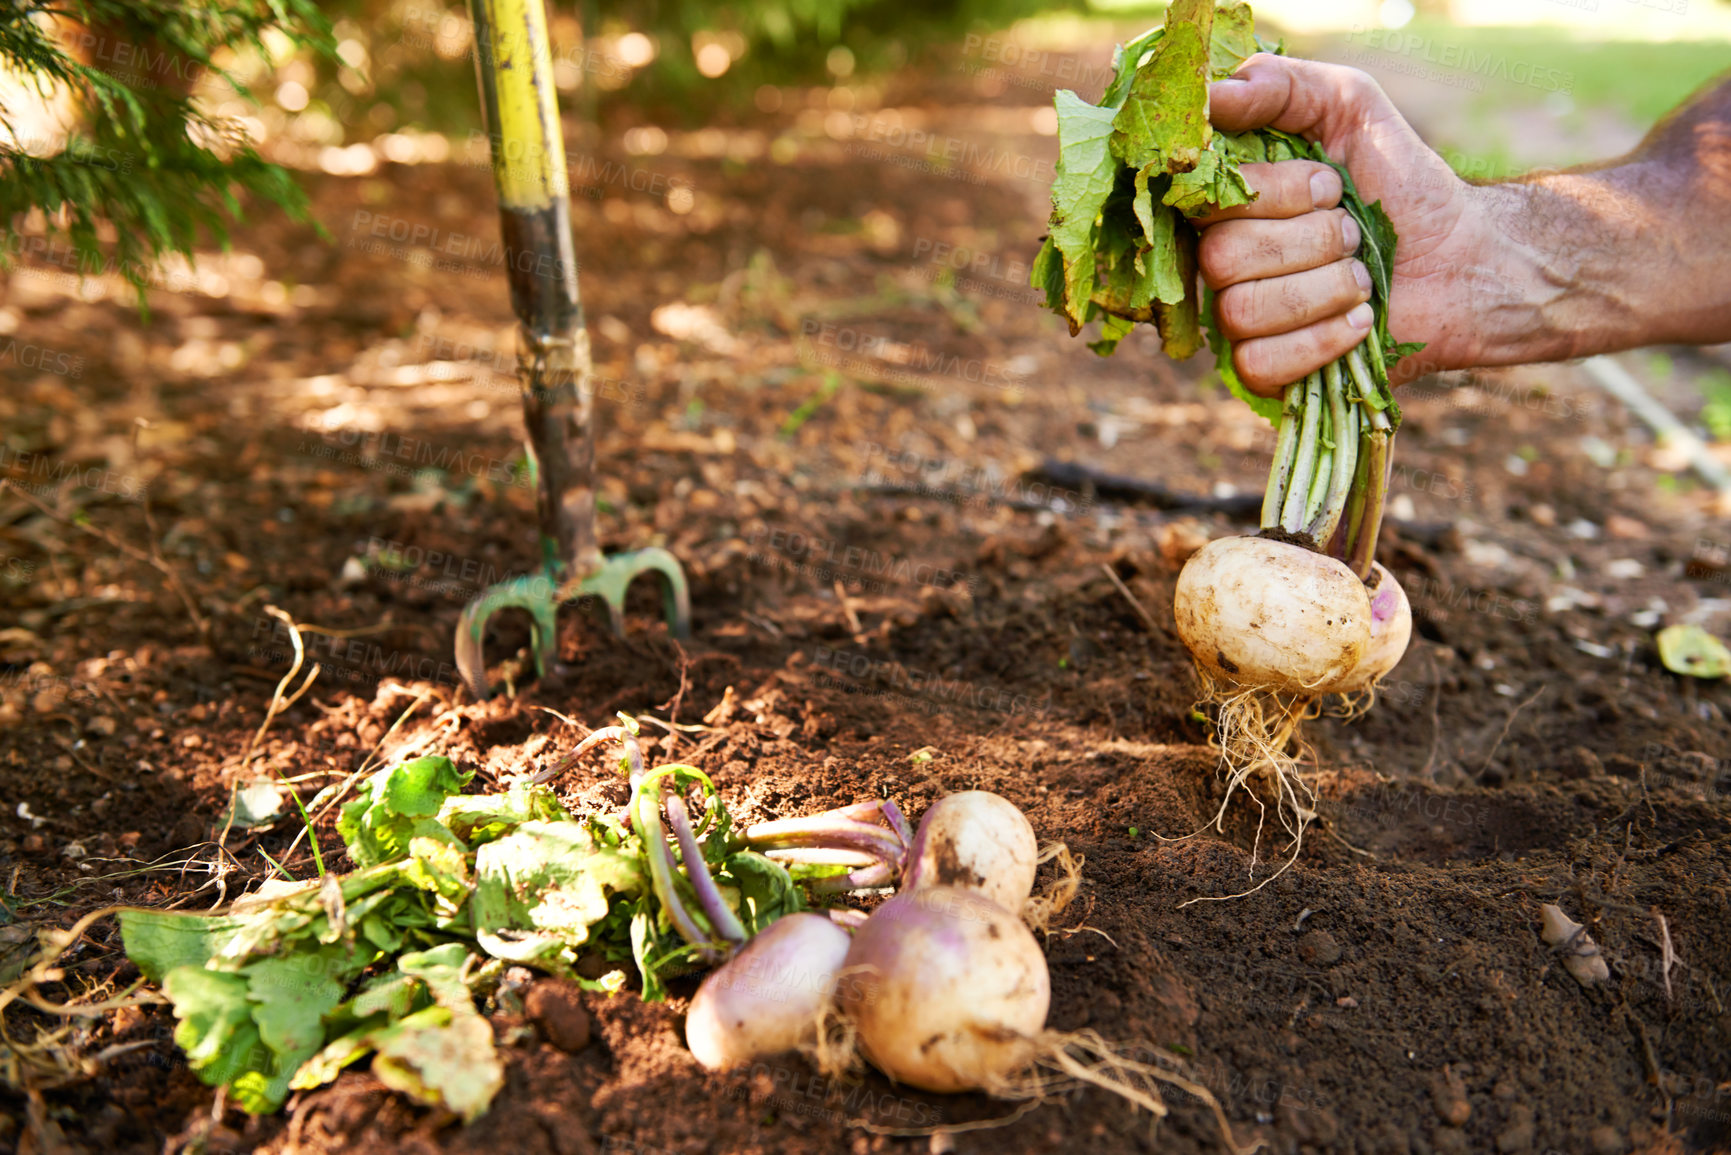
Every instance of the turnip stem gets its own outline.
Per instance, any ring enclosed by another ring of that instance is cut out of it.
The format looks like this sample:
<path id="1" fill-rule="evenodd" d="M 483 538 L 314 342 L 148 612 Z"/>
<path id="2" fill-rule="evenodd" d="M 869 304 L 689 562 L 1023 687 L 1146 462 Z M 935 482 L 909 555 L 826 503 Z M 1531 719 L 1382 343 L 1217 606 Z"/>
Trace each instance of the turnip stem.
<path id="1" fill-rule="evenodd" d="M 1303 509 L 1303 523 L 1307 526 L 1313 523 L 1320 515 L 1329 492 L 1333 473 L 1333 465 L 1336 454 L 1334 448 L 1325 448 L 1320 451 L 1307 497 Z M 1318 540 L 1318 547 L 1325 544 Z"/>
<path id="2" fill-rule="evenodd" d="M 633 825 L 642 840 L 650 868 L 652 890 L 678 933 L 707 962 L 718 962 L 721 955 L 710 943 L 710 938 L 691 916 L 676 891 L 674 863 L 666 842 L 666 833 L 661 820 L 660 787 L 659 778 L 653 778 L 636 789 L 632 806 Z"/>
<path id="3" fill-rule="evenodd" d="M 837 875 L 811 880 L 808 884 L 813 894 L 833 894 L 891 886 L 897 877 L 896 869 L 888 863 L 877 863 L 872 865 L 859 868 L 842 875 Z"/>
<path id="4" fill-rule="evenodd" d="M 1261 515 L 1261 529 L 1275 528 L 1280 525 L 1282 507 L 1290 480 L 1299 436 L 1302 391 L 1300 382 L 1286 386 L 1283 396 L 1283 409 Z"/>
<path id="5" fill-rule="evenodd" d="M 1306 378 L 1302 428 L 1295 462 L 1282 508 L 1280 527 L 1288 533 L 1298 533 L 1305 522 L 1303 516 L 1316 463 L 1321 413 L 1321 373 L 1313 373 Z"/>
<path id="6" fill-rule="evenodd" d="M 1346 360 L 1359 394 L 1359 398 L 1368 417 L 1372 428 L 1379 431 L 1392 432 L 1392 426 L 1385 412 L 1375 406 L 1371 399 L 1380 395 L 1364 355 L 1364 343 L 1347 354 Z"/>
<path id="7" fill-rule="evenodd" d="M 1322 505 L 1320 515 L 1311 521 L 1309 531 L 1320 549 L 1326 551 L 1343 517 L 1356 472 L 1360 435 L 1360 407 L 1347 397 L 1340 362 L 1336 361 L 1324 368 L 1324 378 L 1334 423 L 1335 443 L 1332 474 L 1327 496 Z"/>
<path id="8" fill-rule="evenodd" d="M 790 819 L 757 824 L 744 830 L 743 841 L 747 846 L 759 850 L 821 847 L 832 849 L 856 850 L 897 866 L 905 855 L 905 846 L 895 832 L 884 827 L 852 819 L 818 815 L 810 818 Z"/>
<path id="9" fill-rule="evenodd" d="M 665 799 L 668 822 L 679 844 L 685 870 L 702 908 L 716 934 L 736 947 L 744 944 L 749 936 L 735 913 L 722 895 L 709 871 L 691 824 L 684 800 L 675 792 Z"/>
<path id="10" fill-rule="evenodd" d="M 1369 435 L 1368 458 L 1365 471 L 1364 506 L 1355 537 L 1348 545 L 1346 562 L 1363 581 L 1369 579 L 1375 558 L 1375 551 L 1383 515 L 1391 457 L 1392 433 L 1376 430 Z"/>

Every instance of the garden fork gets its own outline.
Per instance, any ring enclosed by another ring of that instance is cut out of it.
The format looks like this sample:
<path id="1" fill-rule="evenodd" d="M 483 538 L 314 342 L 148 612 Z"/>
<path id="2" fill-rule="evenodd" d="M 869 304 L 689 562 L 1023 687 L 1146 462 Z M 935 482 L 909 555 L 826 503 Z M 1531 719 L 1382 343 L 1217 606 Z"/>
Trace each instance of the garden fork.
<path id="1" fill-rule="evenodd" d="M 478 700 L 488 698 L 483 649 L 487 620 L 498 611 L 514 607 L 529 612 L 536 672 L 543 677 L 556 654 L 558 606 L 596 595 L 606 603 L 614 632 L 623 632 L 626 589 L 636 576 L 652 571 L 662 578 L 665 615 L 676 638 L 689 636 L 689 591 L 679 562 L 665 549 L 649 548 L 604 558 L 596 539 L 595 455 L 591 353 L 580 302 L 570 217 L 568 177 L 556 97 L 544 0 L 470 0 L 480 93 L 489 137 L 513 309 L 520 326 L 518 364 L 531 468 L 534 473 L 541 559 L 541 571 L 485 589 L 467 605 L 458 623 L 455 648 L 459 672 Z"/>

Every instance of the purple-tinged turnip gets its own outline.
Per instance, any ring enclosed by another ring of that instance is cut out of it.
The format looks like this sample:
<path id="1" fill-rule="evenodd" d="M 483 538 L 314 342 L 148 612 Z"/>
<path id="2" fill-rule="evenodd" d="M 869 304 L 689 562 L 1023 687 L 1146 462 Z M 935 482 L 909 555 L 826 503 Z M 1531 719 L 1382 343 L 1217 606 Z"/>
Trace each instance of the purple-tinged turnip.
<path id="1" fill-rule="evenodd" d="M 1011 913 L 1019 913 L 1033 891 L 1038 859 L 1037 839 L 1026 817 L 1009 800 L 987 791 L 964 791 L 938 799 L 921 818 L 909 854 L 903 889 L 914 890 L 929 886 L 951 886 L 975 890 Z"/>
<path id="2" fill-rule="evenodd" d="M 686 1022 L 686 1038 L 693 1055 L 706 1069 L 719 1070 L 737 1066 L 761 1056 L 798 1048 L 815 1040 L 820 1014 L 832 997 L 837 977 L 852 944 L 849 933 L 824 914 L 805 912 L 783 916 L 762 931 L 725 964 L 706 977 L 693 998 Z"/>
<path id="3" fill-rule="evenodd" d="M 933 885 L 900 893 L 883 904 L 856 932 L 837 991 L 838 1005 L 853 1021 L 862 1054 L 895 1081 L 937 1092 L 1006 1089 L 1037 1055 L 1051 995 L 1046 961 L 1035 939 L 1018 916 L 970 889 Z"/>

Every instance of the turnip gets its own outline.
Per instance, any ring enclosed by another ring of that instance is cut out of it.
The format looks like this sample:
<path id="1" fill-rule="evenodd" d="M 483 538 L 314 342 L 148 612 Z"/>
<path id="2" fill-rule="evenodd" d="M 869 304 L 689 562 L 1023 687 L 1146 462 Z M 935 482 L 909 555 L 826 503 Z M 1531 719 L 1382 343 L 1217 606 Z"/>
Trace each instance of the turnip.
<path id="1" fill-rule="evenodd" d="M 1005 1089 L 1036 1058 L 1051 995 L 1045 956 L 1019 917 L 971 889 L 929 884 L 894 896 L 875 911 L 855 933 L 837 993 L 838 1004 L 856 1026 L 859 1049 L 875 1066 L 896 1081 L 937 1092 Z"/>
<path id="2" fill-rule="evenodd" d="M 699 1063 L 711 1071 L 735 1067 L 758 1057 L 812 1044 L 816 1037 L 820 1015 L 829 1003 L 852 940 L 848 932 L 826 915 L 807 912 L 783 916 L 757 935 L 728 962 L 707 976 L 693 998 L 686 1022 L 686 1042 Z"/>
<path id="3" fill-rule="evenodd" d="M 986 791 L 965 791 L 939 798 L 922 816 L 909 852 L 903 887 L 906 891 L 932 886 L 958 887 L 975 890 L 1003 909 L 1019 913 L 1032 893 L 1038 859 L 1038 845 L 1033 829 L 1019 809 L 1003 797 Z"/>
<path id="4" fill-rule="evenodd" d="M 1174 609 L 1178 633 L 1201 668 L 1218 681 L 1291 694 L 1308 694 L 1327 684 L 1344 680 L 1359 666 L 1370 646 L 1372 609 L 1365 587 L 1343 562 L 1295 545 L 1266 538 L 1235 537 L 1216 540 L 1201 548 L 1183 568 L 1176 587 Z"/>

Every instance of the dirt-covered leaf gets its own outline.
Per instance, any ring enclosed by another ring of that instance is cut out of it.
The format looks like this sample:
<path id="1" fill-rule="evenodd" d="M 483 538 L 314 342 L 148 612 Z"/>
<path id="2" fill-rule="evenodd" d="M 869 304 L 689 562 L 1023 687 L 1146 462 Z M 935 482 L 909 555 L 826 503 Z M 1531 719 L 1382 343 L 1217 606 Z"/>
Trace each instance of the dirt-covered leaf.
<path id="1" fill-rule="evenodd" d="M 1110 151 L 1132 170 L 1156 163 L 1166 172 L 1182 172 L 1194 167 L 1210 140 L 1211 129 L 1208 118 L 1209 39 L 1214 16 L 1214 0 L 1176 0 L 1167 11 L 1165 34 L 1154 46 L 1148 63 L 1137 70 L 1122 108 L 1114 115 Z"/>
<path id="2" fill-rule="evenodd" d="M 478 941 L 493 957 L 565 970 L 575 961 L 575 950 L 589 939 L 590 928 L 607 916 L 611 894 L 636 895 L 646 888 L 638 857 L 632 852 L 602 846 L 585 824 L 571 821 L 525 823 L 509 836 L 481 847 L 476 853 L 476 888 L 471 904 Z"/>

